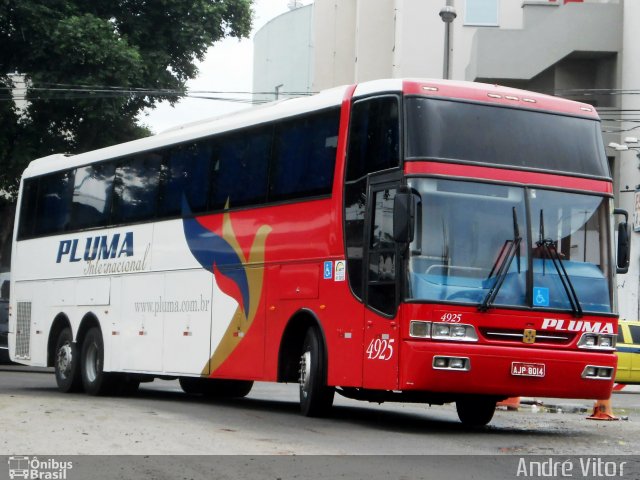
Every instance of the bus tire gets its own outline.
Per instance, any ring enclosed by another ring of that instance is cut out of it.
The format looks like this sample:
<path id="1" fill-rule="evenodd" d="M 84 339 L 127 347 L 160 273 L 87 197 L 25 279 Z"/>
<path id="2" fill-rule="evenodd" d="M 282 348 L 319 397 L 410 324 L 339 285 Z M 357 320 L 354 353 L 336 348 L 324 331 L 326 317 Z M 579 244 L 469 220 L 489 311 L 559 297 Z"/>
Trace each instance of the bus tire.
<path id="1" fill-rule="evenodd" d="M 254 381 L 249 381 L 218 379 L 211 379 L 207 381 L 207 387 L 204 393 L 208 398 L 242 398 L 247 396 L 252 389 Z"/>
<path id="2" fill-rule="evenodd" d="M 56 343 L 55 349 L 54 364 L 55 376 L 58 389 L 64 393 L 77 392 L 82 390 L 82 378 L 80 372 L 80 361 L 79 350 L 77 346 L 73 341 L 72 333 L 70 328 L 66 327 L 59 334 Z"/>
<path id="3" fill-rule="evenodd" d="M 300 407 L 303 415 L 311 417 L 317 417 L 326 415 L 332 405 L 335 391 L 332 387 L 327 386 L 326 382 L 325 355 L 324 345 L 316 327 L 310 327 L 306 333 L 300 360 L 299 381 Z"/>
<path id="4" fill-rule="evenodd" d="M 104 361 L 104 346 L 101 332 L 98 327 L 92 327 L 87 333 L 82 344 L 81 367 L 83 385 L 86 393 L 93 396 L 106 395 L 112 393 L 116 378 L 111 374 L 103 371 Z"/>
<path id="5" fill-rule="evenodd" d="M 205 389 L 204 383 L 202 378 L 194 377 L 179 377 L 179 383 L 183 391 L 188 394 L 203 394 Z"/>
<path id="6" fill-rule="evenodd" d="M 457 414 L 463 425 L 473 428 L 484 427 L 490 422 L 493 417 L 497 403 L 495 399 L 489 397 L 479 396 L 471 396 L 460 399 L 456 401 Z"/>
<path id="7" fill-rule="evenodd" d="M 141 381 L 135 378 L 132 378 L 126 374 L 125 374 L 118 377 L 116 384 L 117 394 L 124 396 L 130 396 L 136 394 L 139 388 Z"/>

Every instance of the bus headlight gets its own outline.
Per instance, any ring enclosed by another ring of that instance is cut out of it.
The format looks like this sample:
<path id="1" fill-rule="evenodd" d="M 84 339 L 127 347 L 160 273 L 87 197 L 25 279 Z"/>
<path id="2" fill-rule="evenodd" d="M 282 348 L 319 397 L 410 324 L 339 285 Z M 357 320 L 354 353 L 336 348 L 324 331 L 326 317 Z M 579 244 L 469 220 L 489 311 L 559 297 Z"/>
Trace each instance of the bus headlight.
<path id="1" fill-rule="evenodd" d="M 411 337 L 422 338 L 429 338 L 431 334 L 431 322 L 414 320 L 410 322 L 410 331 L 409 333 Z"/>
<path id="2" fill-rule="evenodd" d="M 444 340 L 468 342 L 475 342 L 479 340 L 474 326 L 466 324 L 453 324 L 441 322 L 432 322 L 417 320 L 411 320 L 409 330 L 409 335 L 414 338 L 421 338 L 437 340 Z"/>
<path id="3" fill-rule="evenodd" d="M 604 350 L 611 351 L 615 349 L 617 338 L 614 334 L 609 334 L 583 333 L 578 343 L 578 347 L 583 349 Z"/>
<path id="4" fill-rule="evenodd" d="M 435 340 L 445 340 L 469 342 L 475 342 L 479 340 L 474 326 L 466 324 L 433 323 L 432 328 L 432 333 L 431 338 Z"/>

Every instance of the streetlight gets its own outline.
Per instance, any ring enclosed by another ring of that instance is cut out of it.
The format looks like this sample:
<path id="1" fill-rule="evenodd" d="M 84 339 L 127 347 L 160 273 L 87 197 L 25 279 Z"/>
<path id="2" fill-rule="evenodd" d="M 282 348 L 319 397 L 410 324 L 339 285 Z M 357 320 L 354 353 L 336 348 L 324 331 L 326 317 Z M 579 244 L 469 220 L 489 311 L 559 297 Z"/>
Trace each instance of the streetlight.
<path id="1" fill-rule="evenodd" d="M 623 145 L 615 142 L 608 143 L 608 147 L 612 148 L 616 151 L 623 151 L 634 150 L 638 151 L 638 147 L 631 147 L 630 144 L 639 144 L 638 138 L 634 137 L 625 137 Z"/>
<path id="2" fill-rule="evenodd" d="M 450 79 L 451 75 L 451 67 L 450 62 L 452 38 L 452 33 L 451 24 L 457 16 L 457 14 L 453 5 L 454 0 L 447 0 L 446 6 L 442 7 L 439 13 L 442 20 L 445 24 L 444 51 L 443 72 L 443 79 Z"/>
<path id="3" fill-rule="evenodd" d="M 639 143 L 638 138 L 634 137 L 627 137 L 624 139 L 624 143 L 620 144 L 615 142 L 609 142 L 608 147 L 613 149 L 618 152 L 627 151 L 635 151 L 637 159 L 640 160 L 640 147 L 632 146 L 631 145 Z M 638 167 L 640 170 L 640 163 Z"/>

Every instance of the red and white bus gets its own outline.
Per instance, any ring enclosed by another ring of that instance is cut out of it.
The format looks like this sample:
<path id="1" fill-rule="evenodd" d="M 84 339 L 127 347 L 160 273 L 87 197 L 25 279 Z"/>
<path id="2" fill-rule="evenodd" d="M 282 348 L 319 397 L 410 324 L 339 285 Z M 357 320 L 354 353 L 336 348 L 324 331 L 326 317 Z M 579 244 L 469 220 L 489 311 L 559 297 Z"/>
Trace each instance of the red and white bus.
<path id="1" fill-rule="evenodd" d="M 299 382 L 302 413 L 321 416 L 331 406 L 335 392 L 364 401 L 455 402 L 462 423 L 482 426 L 491 420 L 496 402 L 511 395 L 603 399 L 610 395 L 616 366 L 616 273 L 624 272 L 628 263 L 628 225 L 620 222 L 617 250 L 613 241 L 614 211 L 612 183 L 596 112 L 588 105 L 523 91 L 476 83 L 393 79 L 337 88 L 306 98 L 288 100 L 140 140 L 73 156 L 57 155 L 33 161 L 23 174 L 13 242 L 9 339 L 11 359 L 33 366 L 54 366 L 60 391 L 84 390 L 91 395 L 135 391 L 140 382 L 157 377 L 179 378 L 185 392 L 244 397 L 254 381 Z"/>

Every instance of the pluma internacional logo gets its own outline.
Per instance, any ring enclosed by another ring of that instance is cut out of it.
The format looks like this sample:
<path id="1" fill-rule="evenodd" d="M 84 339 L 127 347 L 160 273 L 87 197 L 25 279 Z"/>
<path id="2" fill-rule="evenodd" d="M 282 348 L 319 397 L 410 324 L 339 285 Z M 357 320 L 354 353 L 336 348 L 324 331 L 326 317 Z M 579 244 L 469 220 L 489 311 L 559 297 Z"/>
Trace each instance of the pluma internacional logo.
<path id="1" fill-rule="evenodd" d="M 134 245 L 134 232 L 130 231 L 123 233 L 115 233 L 111 235 L 90 236 L 85 238 L 64 239 L 59 242 L 56 257 L 56 264 L 85 262 L 83 273 L 87 275 L 116 274 L 142 271 L 146 269 L 149 250 L 149 244 L 144 249 L 144 254 L 140 256 Z"/>

